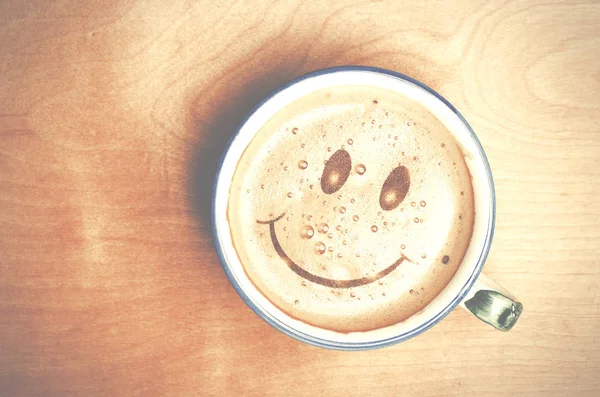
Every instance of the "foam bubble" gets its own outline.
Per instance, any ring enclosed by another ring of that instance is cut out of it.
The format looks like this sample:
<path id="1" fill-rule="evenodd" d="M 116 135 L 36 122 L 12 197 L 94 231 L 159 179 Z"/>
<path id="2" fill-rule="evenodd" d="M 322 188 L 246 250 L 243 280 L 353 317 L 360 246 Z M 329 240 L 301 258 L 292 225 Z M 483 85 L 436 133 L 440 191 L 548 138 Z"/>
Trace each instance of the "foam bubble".
<path id="1" fill-rule="evenodd" d="M 328 232 L 329 230 L 329 226 L 327 223 L 323 222 L 317 226 L 317 230 L 321 233 L 324 234 Z"/>
<path id="2" fill-rule="evenodd" d="M 311 239 L 314 235 L 314 230 L 312 226 L 308 225 L 305 225 L 301 227 L 300 231 L 300 235 L 302 239 Z"/>
<path id="3" fill-rule="evenodd" d="M 355 172 L 359 175 L 361 175 L 365 174 L 366 170 L 366 167 L 362 164 L 357 164 L 355 168 Z"/>
<path id="4" fill-rule="evenodd" d="M 378 231 L 378 227 L 376 225 L 372 225 L 371 227 L 371 231 L 373 232 L 377 232 Z"/>
<path id="5" fill-rule="evenodd" d="M 314 251 L 316 254 L 321 255 L 324 253 L 325 253 L 326 248 L 325 244 L 321 242 L 317 242 L 314 247 Z"/>

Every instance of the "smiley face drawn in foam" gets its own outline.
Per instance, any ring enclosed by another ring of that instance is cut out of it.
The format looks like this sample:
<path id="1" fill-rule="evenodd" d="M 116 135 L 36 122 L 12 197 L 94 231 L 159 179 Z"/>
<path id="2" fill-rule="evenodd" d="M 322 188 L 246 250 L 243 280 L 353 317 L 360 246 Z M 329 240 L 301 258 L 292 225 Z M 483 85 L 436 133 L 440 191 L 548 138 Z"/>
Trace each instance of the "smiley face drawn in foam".
<path id="1" fill-rule="evenodd" d="M 409 100 L 387 91 L 347 86 L 342 89 L 327 90 L 316 92 L 289 105 L 271 118 L 255 136 L 242 155 L 233 178 L 228 207 L 228 217 L 233 243 L 246 275 L 268 300 L 286 312 L 310 324 L 342 331 L 377 328 L 407 318 L 433 300 L 453 277 L 468 245 L 473 224 L 472 187 L 462 151 L 436 118 Z"/>
<path id="2" fill-rule="evenodd" d="M 270 238 L 277 253 L 290 269 L 303 278 L 314 283 L 333 288 L 348 288 L 360 286 L 374 282 L 384 277 L 393 271 L 404 261 L 409 259 L 403 254 L 392 264 L 380 271 L 372 275 L 353 279 L 341 280 L 323 277 L 312 273 L 306 270 L 289 257 L 282 246 L 277 236 L 275 224 L 285 216 L 285 212 L 274 219 L 265 221 L 261 220 L 255 220 L 259 224 L 269 225 Z M 349 177 L 352 169 L 352 162 L 350 154 L 346 150 L 340 149 L 335 152 L 326 163 L 320 181 L 321 188 L 324 193 L 330 195 L 340 191 Z M 398 207 L 405 198 L 410 187 L 410 173 L 406 167 L 400 165 L 393 169 L 383 184 L 379 198 L 381 209 L 385 211 L 391 211 Z M 325 248 L 324 244 L 318 242 L 317 253 L 323 253 Z M 364 165 L 359 165 L 357 173 L 364 173 L 365 169 Z M 314 232 L 311 226 L 305 225 L 302 230 Z M 313 234 L 309 234 L 305 232 L 304 237 L 311 238 Z M 356 214 L 353 219 L 357 220 Z"/>

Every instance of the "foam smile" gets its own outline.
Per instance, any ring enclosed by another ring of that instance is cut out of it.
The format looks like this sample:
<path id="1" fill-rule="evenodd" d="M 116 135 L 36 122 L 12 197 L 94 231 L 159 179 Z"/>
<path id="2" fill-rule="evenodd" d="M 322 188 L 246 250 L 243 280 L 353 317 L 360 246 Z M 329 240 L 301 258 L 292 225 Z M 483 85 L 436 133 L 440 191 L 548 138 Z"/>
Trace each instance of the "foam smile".
<path id="1" fill-rule="evenodd" d="M 270 229 L 270 235 L 273 246 L 278 254 L 288 266 L 293 271 L 301 277 L 314 283 L 328 287 L 335 288 L 348 288 L 360 286 L 368 284 L 378 280 L 389 274 L 393 271 L 404 261 L 409 259 L 403 254 L 392 264 L 379 272 L 371 276 L 346 280 L 339 280 L 322 277 L 309 272 L 297 264 L 288 256 L 278 240 L 275 227 L 275 223 L 282 219 L 286 212 L 271 220 L 266 221 L 256 220 L 257 224 L 268 224 Z"/>

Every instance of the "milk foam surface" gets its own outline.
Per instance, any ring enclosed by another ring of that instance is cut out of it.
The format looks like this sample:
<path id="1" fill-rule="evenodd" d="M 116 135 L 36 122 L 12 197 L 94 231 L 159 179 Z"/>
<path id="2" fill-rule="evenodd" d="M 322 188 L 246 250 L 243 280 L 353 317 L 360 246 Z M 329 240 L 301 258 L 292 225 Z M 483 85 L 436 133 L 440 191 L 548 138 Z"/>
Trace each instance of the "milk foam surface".
<path id="1" fill-rule="evenodd" d="M 449 131 L 425 108 L 398 93 L 364 86 L 340 86 L 318 91 L 296 101 L 279 112 L 262 127 L 243 154 L 233 178 L 228 207 L 228 218 L 236 252 L 248 276 L 267 299 L 291 316 L 312 325 L 340 332 L 367 331 L 400 322 L 421 310 L 439 294 L 452 278 L 461 262 L 471 239 L 474 217 L 473 192 L 470 175 L 461 150 Z M 393 177 L 403 185 L 396 190 L 390 188 Z"/>

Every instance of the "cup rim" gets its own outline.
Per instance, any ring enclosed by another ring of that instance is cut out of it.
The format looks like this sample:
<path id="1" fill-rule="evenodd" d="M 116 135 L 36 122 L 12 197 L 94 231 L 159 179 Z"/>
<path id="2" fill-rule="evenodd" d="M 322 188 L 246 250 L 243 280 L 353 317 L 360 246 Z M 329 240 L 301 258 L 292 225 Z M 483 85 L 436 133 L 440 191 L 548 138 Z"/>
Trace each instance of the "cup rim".
<path id="1" fill-rule="evenodd" d="M 300 341 L 315 346 L 336 350 L 367 350 L 387 347 L 405 341 L 426 331 L 438 323 L 450 313 L 468 294 L 481 272 L 489 253 L 494 232 L 496 212 L 496 202 L 493 178 L 489 162 L 482 146 L 474 131 L 463 116 L 448 100 L 431 88 L 421 82 L 401 73 L 378 67 L 355 65 L 348 65 L 321 69 L 307 73 L 291 80 L 270 93 L 260 101 L 244 118 L 238 125 L 229 140 L 222 154 L 218 164 L 213 186 L 211 209 L 211 222 L 215 247 L 222 267 L 227 277 L 237 293 L 255 314 L 279 331 Z M 365 342 L 351 342 L 331 341 L 298 331 L 258 307 L 238 283 L 227 262 L 219 235 L 217 221 L 216 204 L 217 187 L 225 160 L 232 144 L 242 128 L 257 110 L 261 108 L 272 97 L 304 80 L 318 76 L 343 72 L 355 72 L 369 72 L 402 79 L 419 87 L 438 99 L 454 113 L 464 125 L 477 149 L 483 164 L 490 195 L 490 208 L 487 231 L 480 254 L 471 274 L 457 295 L 439 312 L 433 317 L 427 321 L 407 332 L 387 338 Z"/>

